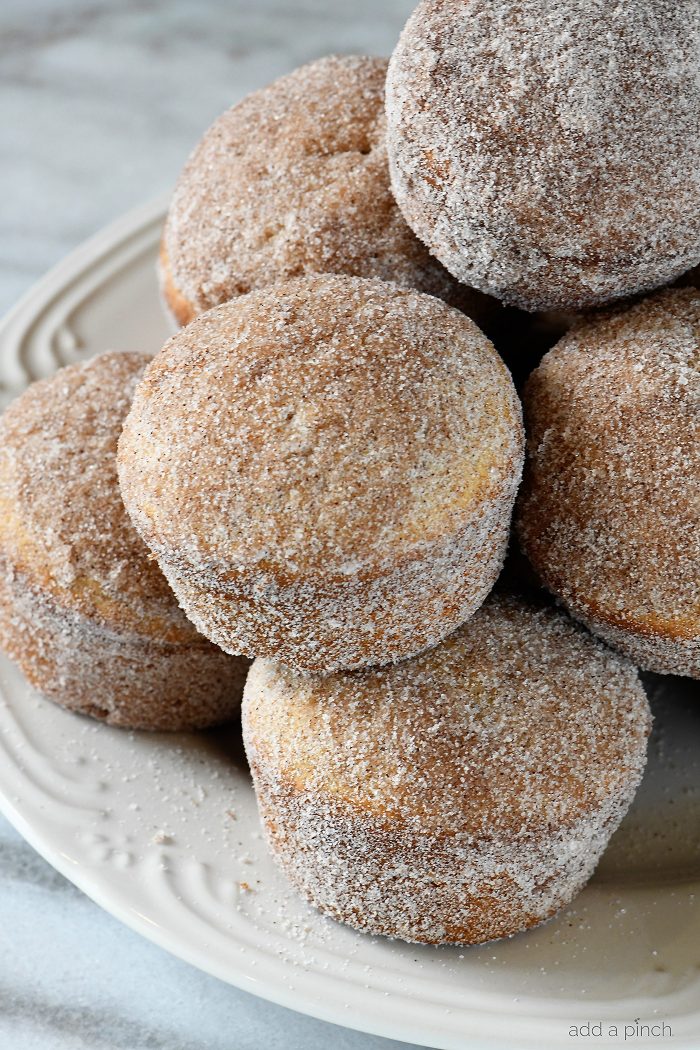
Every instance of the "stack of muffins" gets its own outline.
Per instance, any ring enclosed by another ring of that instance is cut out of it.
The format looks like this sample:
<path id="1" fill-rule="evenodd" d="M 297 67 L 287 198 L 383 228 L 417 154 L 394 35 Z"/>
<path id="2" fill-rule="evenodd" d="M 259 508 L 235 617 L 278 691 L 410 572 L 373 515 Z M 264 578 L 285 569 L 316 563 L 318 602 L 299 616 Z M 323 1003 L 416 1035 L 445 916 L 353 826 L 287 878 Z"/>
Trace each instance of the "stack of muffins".
<path id="1" fill-rule="evenodd" d="M 328 57 L 297 70 L 227 111 L 205 134 L 178 181 L 163 235 L 160 268 L 165 303 L 182 328 L 151 361 L 138 354 L 107 354 L 34 385 L 7 410 L 0 424 L 0 641 L 35 686 L 65 707 L 131 728 L 180 729 L 216 724 L 241 710 L 245 743 L 269 848 L 295 886 L 321 910 L 363 931 L 431 943 L 475 943 L 513 934 L 550 917 L 582 887 L 632 800 L 643 770 L 651 715 L 636 667 L 700 678 L 700 295 L 692 269 L 700 263 L 700 10 L 694 0 L 647 0 L 629 7 L 576 0 L 424 0 L 410 18 L 391 60 Z M 525 427 L 513 379 L 498 351 L 526 360 L 548 330 L 561 334 L 524 386 Z M 515 506 L 515 539 L 558 605 L 502 570 Z"/>

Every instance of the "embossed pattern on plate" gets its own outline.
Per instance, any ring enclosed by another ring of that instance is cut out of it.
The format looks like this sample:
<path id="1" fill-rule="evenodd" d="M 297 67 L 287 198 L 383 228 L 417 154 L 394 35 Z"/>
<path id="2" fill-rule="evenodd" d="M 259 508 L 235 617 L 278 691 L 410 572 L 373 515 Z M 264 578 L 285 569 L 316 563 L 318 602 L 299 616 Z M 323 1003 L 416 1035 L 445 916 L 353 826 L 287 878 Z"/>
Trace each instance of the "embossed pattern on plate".
<path id="1" fill-rule="evenodd" d="M 623 1045 L 624 1024 L 668 1024 L 673 1039 L 634 1038 L 634 1045 L 700 1047 L 700 689 L 696 682 L 648 677 L 656 718 L 648 771 L 635 805 L 604 856 L 594 879 L 569 909 L 543 927 L 508 941 L 471 949 L 417 947 L 359 935 L 316 914 L 290 890 L 265 853 L 237 725 L 198 735 L 169 736 L 125 733 L 60 710 L 33 692 L 10 662 L 0 656 L 0 807 L 37 850 L 102 906 L 156 943 L 220 978 L 297 1010 L 370 1032 L 440 1048 L 560 1048 L 569 1043 L 569 1026 L 588 1021 L 604 1022 L 596 1047 Z M 24 298 L 0 329 L 0 399 L 4 405 L 34 378 L 51 374 L 58 366 L 109 349 L 157 350 L 171 330 L 159 302 L 154 266 L 164 206 L 157 202 L 125 217 L 73 253 Z M 607 1036 L 608 1025 L 619 1025 L 619 1040 Z"/>

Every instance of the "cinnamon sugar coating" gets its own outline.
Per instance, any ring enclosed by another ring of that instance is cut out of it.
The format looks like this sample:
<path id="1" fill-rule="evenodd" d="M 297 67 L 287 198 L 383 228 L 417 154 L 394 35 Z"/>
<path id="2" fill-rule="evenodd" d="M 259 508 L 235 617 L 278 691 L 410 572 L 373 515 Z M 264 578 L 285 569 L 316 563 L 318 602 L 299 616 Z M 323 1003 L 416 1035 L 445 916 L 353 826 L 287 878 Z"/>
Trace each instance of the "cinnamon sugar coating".
<path id="1" fill-rule="evenodd" d="M 524 451 L 520 407 L 506 368 L 473 321 L 434 298 L 378 281 L 327 275 L 306 278 L 247 295 L 200 316 L 168 342 L 144 374 L 120 441 L 119 464 L 122 492 L 133 523 L 154 553 L 186 612 L 199 629 L 228 652 L 272 656 L 300 669 L 327 672 L 402 659 L 436 643 L 471 615 L 489 593 L 502 563 Z"/>
<path id="2" fill-rule="evenodd" d="M 406 224 L 391 194 L 385 139 L 384 90 L 387 60 L 362 56 L 330 57 L 314 61 L 252 94 L 223 114 L 208 130 L 190 158 L 176 186 L 165 227 L 161 252 L 161 283 L 166 303 L 180 324 L 187 324 L 195 315 L 249 291 L 309 273 L 335 273 L 385 279 L 438 296 L 486 324 L 498 306 L 482 294 L 460 286 L 431 255 Z"/>
<path id="3" fill-rule="evenodd" d="M 700 292 L 691 288 L 663 291 L 625 310 L 608 311 L 577 326 L 550 351 L 529 379 L 525 392 L 529 452 L 517 524 L 523 547 L 544 582 L 578 618 L 646 669 L 700 678 Z"/>
<path id="4" fill-rule="evenodd" d="M 66 367 L 50 378 L 33 384 L 0 418 L 0 643 L 36 688 L 59 704 L 124 727 L 174 730 L 207 725 L 230 718 L 237 710 L 248 664 L 222 652 L 199 634 L 180 609 L 161 572 L 131 525 L 121 500 L 116 469 L 117 440 L 136 385 L 149 357 L 134 353 L 107 353 L 85 364 Z"/>
<path id="5" fill-rule="evenodd" d="M 700 7 L 695 0 L 645 0 L 632 4 L 605 3 L 600 0 L 529 0 L 524 4 L 505 0 L 422 0 L 410 17 L 391 60 L 387 81 L 388 144 L 393 188 L 401 210 L 415 232 L 458 279 L 527 310 L 583 308 L 665 285 L 700 261 Z"/>
<path id="6" fill-rule="evenodd" d="M 255 660 L 245 687 L 242 712 L 245 744 L 266 836 L 273 855 L 296 888 L 322 911 L 365 932 L 431 943 L 476 943 L 507 936 L 545 920 L 572 899 L 589 877 L 631 801 L 643 772 L 651 712 L 635 668 L 556 610 L 529 605 L 511 596 L 496 594 L 465 625 L 432 651 L 392 667 L 323 677 L 299 675 L 271 661 Z"/>

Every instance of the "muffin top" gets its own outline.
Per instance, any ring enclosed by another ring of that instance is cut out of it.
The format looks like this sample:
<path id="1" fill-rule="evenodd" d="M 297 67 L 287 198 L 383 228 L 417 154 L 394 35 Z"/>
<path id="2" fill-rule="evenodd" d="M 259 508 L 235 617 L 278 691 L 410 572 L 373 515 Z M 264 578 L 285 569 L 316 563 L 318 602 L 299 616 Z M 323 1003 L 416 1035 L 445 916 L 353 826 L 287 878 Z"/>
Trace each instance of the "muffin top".
<path id="1" fill-rule="evenodd" d="M 283 280 L 312 273 L 335 273 L 384 279 L 434 294 L 472 313 L 489 309 L 485 296 L 461 287 L 430 254 L 406 224 L 391 194 L 385 139 L 384 90 L 387 60 L 360 56 L 330 56 L 304 66 L 251 95 L 224 113 L 207 131 L 190 158 L 176 186 L 165 227 L 161 260 L 166 297 L 182 324 L 203 311 L 242 294 Z"/>
<path id="2" fill-rule="evenodd" d="M 694 0 L 650 0 L 629 4 L 584 0 L 527 0 L 423 0 L 410 17 L 391 60 L 387 82 L 388 146 L 396 198 L 411 227 L 457 278 L 527 310 L 581 308 L 666 284 L 700 261 L 700 62 L 700 5 Z"/>
<path id="3" fill-rule="evenodd" d="M 397 820 L 417 830 L 443 835 L 473 833 L 474 839 L 515 838 L 572 827 L 592 814 L 599 823 L 601 807 L 615 807 L 642 773 L 650 718 L 648 704 L 635 668 L 556 610 L 526 603 L 513 595 L 494 594 L 468 622 L 437 647 L 417 657 L 389 667 L 322 677 L 298 674 L 271 661 L 257 660 L 252 666 L 244 693 L 244 723 L 248 748 L 253 748 L 258 774 L 295 792 L 318 794 L 356 812 L 390 823 Z"/>
<path id="4" fill-rule="evenodd" d="M 618 627 L 672 634 L 687 639 L 700 636 L 700 291 L 689 288 L 662 291 L 627 309 L 608 311 L 576 325 L 546 356 L 527 382 L 524 395 L 528 429 L 528 457 L 517 523 L 528 555 L 548 586 L 579 611 Z"/>
<path id="5" fill-rule="evenodd" d="M 253 293 L 203 314 L 170 340 L 144 373 L 120 442 L 120 481 L 134 523 L 155 552 L 176 566 L 214 570 L 220 575 L 250 567 L 288 578 L 313 573 L 340 575 L 395 565 L 397 558 L 424 555 L 427 543 L 453 542 L 463 524 L 482 512 L 485 501 L 509 514 L 521 468 L 523 439 L 519 403 L 508 372 L 486 338 L 467 317 L 434 298 L 379 281 L 318 275 Z"/>
<path id="6" fill-rule="evenodd" d="M 199 636 L 181 611 L 162 574 L 130 522 L 119 491 L 116 456 L 118 438 L 136 386 L 150 357 L 136 353 L 106 353 L 84 364 L 68 366 L 50 378 L 33 383 L 0 417 L 0 561 L 5 571 L 24 580 L 54 602 L 90 618 L 172 642 L 188 641 Z"/>

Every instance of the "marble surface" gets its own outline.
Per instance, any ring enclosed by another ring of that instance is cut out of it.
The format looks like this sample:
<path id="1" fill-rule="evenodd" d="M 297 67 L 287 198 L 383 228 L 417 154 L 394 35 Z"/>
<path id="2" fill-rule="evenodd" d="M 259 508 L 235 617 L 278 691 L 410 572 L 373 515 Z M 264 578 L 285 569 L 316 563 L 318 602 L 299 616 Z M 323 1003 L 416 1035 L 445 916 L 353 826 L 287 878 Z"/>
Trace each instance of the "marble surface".
<path id="1" fill-rule="evenodd" d="M 105 223 L 171 185 L 190 148 L 210 121 L 232 101 L 303 61 L 330 52 L 387 53 L 412 6 L 411 0 L 206 0 L 4 0 L 0 7 L 0 107 L 2 114 L 0 197 L 3 203 L 0 245 L 0 311 L 6 311 L 51 264 Z M 109 917 L 44 862 L 0 816 L 0 1047 L 10 1050 L 294 1050 L 399 1050 L 400 1044 L 337 1028 L 271 1005 L 214 980 L 161 951 Z"/>
<path id="2" fill-rule="evenodd" d="M 0 242 L 0 310 L 6 310 L 41 273 L 80 241 L 126 209 L 171 186 L 190 149 L 214 117 L 238 98 L 307 60 L 332 52 L 389 54 L 413 5 L 412 0 L 127 0 L 4 0 L 0 6 L 0 84 L 2 115 L 0 181 L 3 221 Z"/>

